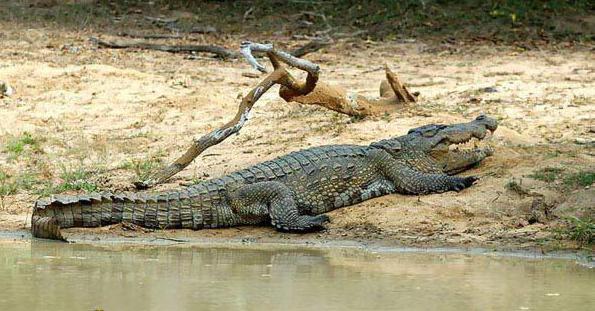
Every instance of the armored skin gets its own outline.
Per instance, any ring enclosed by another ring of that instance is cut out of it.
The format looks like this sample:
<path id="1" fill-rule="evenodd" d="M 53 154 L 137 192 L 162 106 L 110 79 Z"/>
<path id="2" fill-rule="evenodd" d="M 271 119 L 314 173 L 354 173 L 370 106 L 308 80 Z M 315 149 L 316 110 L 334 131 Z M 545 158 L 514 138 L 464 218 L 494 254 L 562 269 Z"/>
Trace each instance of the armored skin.
<path id="1" fill-rule="evenodd" d="M 449 191 L 460 191 L 472 185 L 478 177 L 462 177 L 453 175 L 477 164 L 493 153 L 490 147 L 477 147 L 467 150 L 449 148 L 455 145 L 485 138 L 488 132 L 496 131 L 497 123 L 495 119 L 483 115 L 470 122 L 450 125 L 428 125 L 412 129 L 405 135 L 375 142 L 367 146 L 349 145 L 336 145 L 316 147 L 299 151 L 237 171 L 226 176 L 209 180 L 174 191 L 158 192 L 95 193 L 77 196 L 56 196 L 36 201 L 32 217 L 32 232 L 34 237 L 64 240 L 59 228 L 78 227 L 96 227 L 123 222 L 127 222 L 149 228 L 188 228 L 196 230 L 206 228 L 217 228 L 244 225 L 265 225 L 270 224 L 280 231 L 301 232 L 320 230 L 329 219 L 324 213 L 338 208 L 355 204 L 376 197 L 392 193 L 415 194 L 439 193 Z"/>

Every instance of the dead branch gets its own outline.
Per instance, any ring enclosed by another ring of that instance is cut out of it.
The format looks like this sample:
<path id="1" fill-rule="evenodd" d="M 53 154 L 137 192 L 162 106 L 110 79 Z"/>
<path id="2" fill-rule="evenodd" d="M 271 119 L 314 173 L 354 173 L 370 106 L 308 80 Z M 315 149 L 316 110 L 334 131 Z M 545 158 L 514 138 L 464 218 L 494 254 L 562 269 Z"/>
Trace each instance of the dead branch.
<path id="1" fill-rule="evenodd" d="M 331 44 L 331 40 L 312 40 L 305 45 L 296 49 L 291 52 L 291 56 L 292 55 L 296 57 L 301 57 L 307 54 L 315 52 L 322 48 Z"/>
<path id="2" fill-rule="evenodd" d="M 306 94 L 314 88 L 318 79 L 318 75 L 319 67 L 305 60 L 296 58 L 287 53 L 275 50 L 272 45 L 259 44 L 248 42 L 243 42 L 241 51 L 251 57 L 251 64 L 262 71 L 266 71 L 265 67 L 260 65 L 252 55 L 252 51 L 259 52 L 266 52 L 275 70 L 263 80 L 243 98 L 236 114 L 234 118 L 220 128 L 213 131 L 195 140 L 189 149 L 180 157 L 171 164 L 154 174 L 146 180 L 134 183 L 137 188 L 147 188 L 165 181 L 189 165 L 194 159 L 208 148 L 221 142 L 233 134 L 239 132 L 247 120 L 251 109 L 261 96 L 269 90 L 273 85 L 278 84 L 290 88 L 300 94 Z M 308 76 L 305 83 L 297 82 L 287 71 L 281 63 L 285 63 L 308 72 Z"/>
<path id="3" fill-rule="evenodd" d="M 253 67 L 254 68 L 262 72 L 266 72 L 266 69 L 263 65 L 259 64 L 255 57 L 253 56 L 253 52 L 266 53 L 275 68 L 282 65 L 278 62 L 281 61 L 291 66 L 307 72 L 310 75 L 318 77 L 318 73 L 320 69 L 319 66 L 314 64 L 309 61 L 294 56 L 286 52 L 274 49 L 273 44 L 264 44 L 249 42 L 242 42 L 240 49 L 240 52 Z"/>
<path id="4" fill-rule="evenodd" d="M 194 26 L 187 32 L 191 33 L 206 34 L 214 34 L 218 33 L 218 29 L 213 26 L 207 25 L 196 25 L 198 26 Z"/>
<path id="5" fill-rule="evenodd" d="M 225 59 L 230 58 L 237 58 L 239 54 L 223 47 L 212 45 L 165 45 L 143 42 L 115 42 L 105 41 L 95 37 L 91 37 L 89 40 L 94 43 L 103 48 L 124 49 L 129 48 L 153 50 L 175 53 L 189 53 L 196 52 L 211 53 Z"/>
<path id="6" fill-rule="evenodd" d="M 394 112 L 403 107 L 400 103 L 406 103 L 415 102 L 416 99 L 400 81 L 400 79 L 387 67 L 385 66 L 387 81 L 382 81 L 380 88 L 380 98 L 368 98 L 361 96 L 354 92 L 348 92 L 340 87 L 327 84 L 323 82 L 318 82 L 313 90 L 306 94 L 299 94 L 287 87 L 281 87 L 279 95 L 287 102 L 297 102 L 303 104 L 321 106 L 348 115 L 362 117 L 377 115 Z"/>
<path id="7" fill-rule="evenodd" d="M 408 103 L 417 101 L 416 99 L 407 89 L 397 76 L 389 69 L 388 65 L 385 65 L 386 76 L 387 80 L 382 82 L 380 88 L 380 96 L 385 97 L 396 96 L 398 101 Z M 388 88 L 390 85 L 390 91 Z"/>
<path id="8" fill-rule="evenodd" d="M 118 35 L 124 37 L 136 38 L 147 39 L 179 39 L 184 38 L 184 36 L 177 34 L 145 34 L 139 33 L 127 32 L 123 31 L 125 32 L 119 32 Z"/>
<path id="9" fill-rule="evenodd" d="M 170 24 L 174 24 L 178 22 L 178 18 L 162 18 L 158 17 L 144 16 L 145 19 L 155 24 L 162 25 Z"/>
<path id="10" fill-rule="evenodd" d="M 386 81 L 382 81 L 380 87 L 380 98 L 368 98 L 361 96 L 353 92 L 348 92 L 340 87 L 334 86 L 321 82 L 317 83 L 314 89 L 310 92 L 306 94 L 298 94 L 289 88 L 283 86 L 280 90 L 280 97 L 289 102 L 294 101 L 303 104 L 320 106 L 345 114 L 353 116 L 364 117 L 372 115 L 378 115 L 393 112 L 404 106 L 398 104 L 402 103 L 407 104 L 417 100 L 407 89 L 395 73 L 393 73 L 385 64 Z"/>

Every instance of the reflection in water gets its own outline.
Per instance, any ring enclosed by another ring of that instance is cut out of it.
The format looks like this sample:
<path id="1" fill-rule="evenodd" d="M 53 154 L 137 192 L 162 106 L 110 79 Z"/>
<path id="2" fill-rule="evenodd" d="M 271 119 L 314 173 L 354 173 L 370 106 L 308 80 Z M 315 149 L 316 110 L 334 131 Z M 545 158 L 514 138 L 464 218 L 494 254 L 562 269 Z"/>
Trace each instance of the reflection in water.
<path id="1" fill-rule="evenodd" d="M 91 310 L 95 309 L 116 310 L 364 310 L 459 310 L 463 309 L 482 310 L 588 310 L 594 308 L 595 272 L 563 260 L 533 260 L 454 254 L 373 254 L 344 249 L 332 250 L 264 250 L 180 247 L 133 247 L 115 246 L 105 247 L 35 241 L 31 243 L 0 243 L 0 310 Z"/>

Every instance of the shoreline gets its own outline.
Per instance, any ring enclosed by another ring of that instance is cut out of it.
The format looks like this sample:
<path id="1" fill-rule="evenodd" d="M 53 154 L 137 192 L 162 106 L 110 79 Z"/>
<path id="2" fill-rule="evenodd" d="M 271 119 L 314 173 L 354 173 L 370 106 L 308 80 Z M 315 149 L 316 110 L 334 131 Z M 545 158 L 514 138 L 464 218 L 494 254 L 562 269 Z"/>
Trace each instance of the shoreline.
<path id="1" fill-rule="evenodd" d="M 275 238 L 255 239 L 249 240 L 241 238 L 192 237 L 183 239 L 168 237 L 138 236 L 132 237 L 125 237 L 114 234 L 103 235 L 99 238 L 93 234 L 78 233 L 69 235 L 69 241 L 64 244 L 75 244 L 99 247 L 179 247 L 272 250 L 288 250 L 297 251 L 302 250 L 351 251 L 373 255 L 386 254 L 404 254 L 408 253 L 423 254 L 454 254 L 488 256 L 534 260 L 554 259 L 559 260 L 573 260 L 579 265 L 589 268 L 595 268 L 595 262 L 592 251 L 590 255 L 585 250 L 569 248 L 549 251 L 536 248 L 520 248 L 508 245 L 502 245 L 497 247 L 473 246 L 468 247 L 431 245 L 427 247 L 412 246 L 384 243 L 379 240 L 358 241 L 354 240 L 288 239 Z M 63 242 L 33 238 L 29 231 L 23 230 L 0 231 L 0 243 L 21 242 L 29 243 L 42 242 L 63 244 Z"/>

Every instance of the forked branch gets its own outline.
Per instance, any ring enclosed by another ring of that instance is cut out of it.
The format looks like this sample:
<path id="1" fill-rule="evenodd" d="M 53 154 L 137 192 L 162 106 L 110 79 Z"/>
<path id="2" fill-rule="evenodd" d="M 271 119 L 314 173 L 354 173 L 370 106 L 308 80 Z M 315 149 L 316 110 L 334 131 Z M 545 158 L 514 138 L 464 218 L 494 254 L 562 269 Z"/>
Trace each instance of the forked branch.
<path id="1" fill-rule="evenodd" d="M 220 128 L 213 131 L 197 139 L 195 139 L 189 149 L 180 157 L 171 164 L 152 175 L 147 180 L 135 182 L 137 188 L 147 188 L 163 182 L 167 180 L 188 166 L 194 159 L 208 148 L 221 142 L 233 134 L 239 132 L 247 120 L 251 109 L 264 93 L 266 93 L 274 84 L 279 84 L 292 89 L 301 94 L 306 94 L 312 90 L 316 85 L 318 78 L 319 67 L 308 61 L 294 57 L 287 53 L 275 50 L 272 45 L 259 44 L 248 42 L 243 42 L 241 52 L 248 59 L 250 63 L 261 71 L 266 72 L 265 67 L 259 64 L 252 54 L 254 52 L 265 52 L 273 65 L 274 70 L 242 99 L 235 117 Z M 284 63 L 308 72 L 308 76 L 305 83 L 301 83 L 293 78 L 287 71 L 283 65 Z"/>

